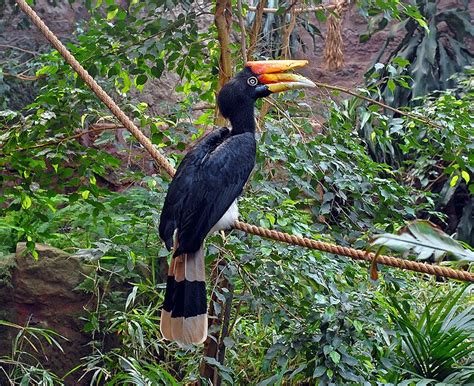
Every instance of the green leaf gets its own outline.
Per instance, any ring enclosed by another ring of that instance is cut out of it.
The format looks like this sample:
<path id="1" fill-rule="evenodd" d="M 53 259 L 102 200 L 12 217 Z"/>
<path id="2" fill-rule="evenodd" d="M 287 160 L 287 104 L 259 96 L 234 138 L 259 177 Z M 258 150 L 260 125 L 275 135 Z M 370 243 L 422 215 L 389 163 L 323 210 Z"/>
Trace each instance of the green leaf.
<path id="1" fill-rule="evenodd" d="M 454 175 L 451 180 L 450 182 L 450 186 L 453 187 L 457 184 L 459 177 L 458 175 Z"/>
<path id="2" fill-rule="evenodd" d="M 116 6 L 111 7 L 113 8 L 107 12 L 107 17 L 106 15 L 107 20 L 111 20 L 114 19 L 117 14 L 119 10 L 118 6 L 114 5 Z"/>
<path id="3" fill-rule="evenodd" d="M 22 208 L 26 210 L 27 209 L 31 207 L 32 203 L 32 202 L 31 198 L 27 195 L 22 195 L 21 204 Z"/>
<path id="4" fill-rule="evenodd" d="M 461 170 L 461 175 L 463 179 L 464 179 L 466 183 L 469 183 L 470 179 L 470 177 L 469 173 L 463 170 L 462 172 Z"/>
<path id="5" fill-rule="evenodd" d="M 313 374 L 313 378 L 320 378 L 325 373 L 327 368 L 324 366 L 320 365 L 315 368 Z"/>
<path id="6" fill-rule="evenodd" d="M 139 86 L 144 85 L 147 81 L 147 76 L 143 74 L 141 74 L 136 77 L 136 85 Z"/>
<path id="7" fill-rule="evenodd" d="M 387 85 L 389 89 L 392 93 L 394 92 L 396 85 L 395 87 L 395 83 L 393 79 L 389 79 L 387 83 Z"/>
<path id="8" fill-rule="evenodd" d="M 337 351 L 332 351 L 329 355 L 332 360 L 335 364 L 338 364 L 340 361 L 341 356 L 340 355 Z"/>

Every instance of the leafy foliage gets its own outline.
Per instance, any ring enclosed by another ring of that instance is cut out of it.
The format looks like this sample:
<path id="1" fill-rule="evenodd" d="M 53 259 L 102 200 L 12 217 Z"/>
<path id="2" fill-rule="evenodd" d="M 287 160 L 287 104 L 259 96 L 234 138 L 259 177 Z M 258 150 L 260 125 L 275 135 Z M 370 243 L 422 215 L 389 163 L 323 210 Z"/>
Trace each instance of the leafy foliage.
<path id="1" fill-rule="evenodd" d="M 155 232 L 169 179 L 163 176 L 134 140 L 122 129 L 56 53 L 48 52 L 30 61 L 31 68 L 38 76 L 38 96 L 23 108 L 4 108 L 0 113 L 0 252 L 13 252 L 18 241 L 26 241 L 31 251 L 39 241 L 72 251 L 95 268 L 80 289 L 93 295 L 98 304 L 85 315 L 85 332 L 90 333 L 90 354 L 73 368 L 93 384 L 171 384 L 200 381 L 199 367 L 202 360 L 215 367 L 223 381 L 230 384 L 326 383 L 385 383 L 412 379 L 413 368 L 405 368 L 398 378 L 387 364 L 395 363 L 398 369 L 407 358 L 402 349 L 411 343 L 415 354 L 429 347 L 420 331 L 440 342 L 455 333 L 463 342 L 472 339 L 460 321 L 469 319 L 470 304 L 463 309 L 460 292 L 450 293 L 451 285 L 413 279 L 408 273 L 387 271 L 377 288 L 368 281 L 365 268 L 341 258 L 273 242 L 235 231 L 208 239 L 207 262 L 217 276 L 226 278 L 228 285 L 209 288 L 213 308 L 220 314 L 230 293 L 234 298 L 228 334 L 220 342 L 226 349 L 225 363 L 203 355 L 198 347 L 181 347 L 161 339 L 158 328 L 167 253 Z M 358 99 L 324 102 L 324 124 L 314 128 L 310 104 L 296 102 L 302 95 L 289 94 L 272 101 L 275 111 L 266 117 L 258 138 L 257 167 L 239 204 L 242 217 L 249 222 L 294 234 L 363 247 L 371 233 L 392 232 L 415 217 L 430 217 L 441 223 L 447 219 L 440 211 L 460 188 L 472 192 L 472 96 L 469 92 L 471 71 L 448 84 L 454 88 L 421 98 L 416 107 L 406 108 L 442 124 L 443 130 L 405 118 L 394 117 Z M 87 3 L 91 18 L 81 22 L 68 47 L 107 91 L 111 93 L 175 165 L 186 150 L 213 124 L 213 111 L 196 105 L 214 103 L 215 81 L 211 75 L 219 53 L 213 27 L 205 28 L 210 6 L 186 2 L 132 1 L 127 8 L 113 1 Z M 403 59 L 378 67 L 362 93 L 382 93 L 387 74 L 395 85 L 408 86 L 410 69 Z M 422 29 L 424 20 L 417 7 L 396 1 L 378 2 L 359 2 L 361 12 L 397 19 L 409 15 Z M 146 104 L 144 93 L 159 87 L 157 82 L 180 78 L 176 92 L 180 103 Z M 449 361 L 441 364 L 456 371 L 442 374 L 445 380 L 465 380 L 472 376 L 468 367 Z M 436 284 L 440 292 L 424 310 L 421 323 L 415 317 Z M 468 209 L 454 228 L 461 234 L 470 234 Z M 417 360 L 417 372 L 429 360 L 422 354 Z M 468 351 L 453 347 L 464 361 Z M 422 377 L 442 376 L 433 372 L 418 372 Z M 28 374 L 20 365 L 14 374 Z M 239 45 L 233 44 L 232 53 L 238 53 Z M 51 375 L 53 382 L 64 382 Z"/>
<path id="2" fill-rule="evenodd" d="M 474 32 L 467 7 L 467 3 L 461 6 L 438 9 L 439 3 L 429 0 L 421 0 L 416 3 L 420 12 L 420 16 L 411 15 L 412 11 L 407 11 L 411 18 L 407 18 L 392 27 L 392 31 L 388 38 L 387 42 L 379 53 L 378 58 L 382 57 L 386 50 L 389 42 L 395 38 L 397 32 L 403 28 L 406 32 L 399 45 L 390 53 L 386 62 L 388 66 L 381 71 L 384 78 L 381 87 L 381 96 L 390 105 L 396 107 L 419 103 L 418 98 L 426 95 L 436 90 L 445 90 L 455 85 L 452 75 L 463 71 L 464 67 L 472 63 L 472 55 L 465 44 L 467 38 L 474 36 Z M 407 82 L 397 85 L 393 78 L 398 75 L 409 75 L 412 81 L 411 87 L 407 87 Z M 375 70 L 380 70 L 377 65 L 367 73 L 369 81 Z M 384 14 L 382 24 L 384 28 L 387 24 L 387 19 Z M 396 70 L 396 65 L 401 65 L 401 70 Z M 421 15 L 425 21 L 420 23 Z"/>
<path id="3" fill-rule="evenodd" d="M 0 357 L 0 361 L 2 373 L 11 384 L 26 385 L 33 384 L 52 385 L 56 384 L 60 381 L 59 377 L 45 368 L 42 363 L 47 358 L 43 356 L 43 348 L 45 344 L 52 345 L 62 351 L 61 343 L 65 338 L 53 331 L 27 325 L 23 327 L 7 321 L 0 320 L 0 326 L 19 330 L 13 341 L 11 355 Z"/>
<path id="4" fill-rule="evenodd" d="M 400 336 L 400 343 L 396 349 L 400 351 L 400 359 L 405 358 L 397 366 L 398 379 L 405 374 L 410 377 L 409 381 L 440 382 L 451 384 L 468 384 L 474 380 L 472 356 L 474 348 L 472 342 L 474 331 L 474 312 L 472 305 L 462 306 L 459 302 L 471 291 L 465 287 L 457 290 L 453 290 L 439 299 L 434 298 L 426 304 L 420 315 L 416 317 L 416 311 L 392 297 L 389 302 L 392 308 L 390 315 L 397 325 Z"/>

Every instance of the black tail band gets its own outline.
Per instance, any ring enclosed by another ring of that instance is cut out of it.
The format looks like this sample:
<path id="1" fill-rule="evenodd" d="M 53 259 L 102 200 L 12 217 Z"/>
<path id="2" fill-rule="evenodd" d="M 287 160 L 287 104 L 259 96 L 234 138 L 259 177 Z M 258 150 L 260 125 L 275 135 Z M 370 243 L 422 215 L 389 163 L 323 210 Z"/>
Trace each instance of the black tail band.
<path id="1" fill-rule="evenodd" d="M 177 282 L 173 276 L 168 276 L 167 281 L 167 285 L 163 307 L 164 311 L 171 312 L 171 318 L 177 318 L 182 317 L 186 318 L 208 313 L 207 312 L 207 303 L 205 282 L 201 281 L 189 281 L 185 280 Z"/>

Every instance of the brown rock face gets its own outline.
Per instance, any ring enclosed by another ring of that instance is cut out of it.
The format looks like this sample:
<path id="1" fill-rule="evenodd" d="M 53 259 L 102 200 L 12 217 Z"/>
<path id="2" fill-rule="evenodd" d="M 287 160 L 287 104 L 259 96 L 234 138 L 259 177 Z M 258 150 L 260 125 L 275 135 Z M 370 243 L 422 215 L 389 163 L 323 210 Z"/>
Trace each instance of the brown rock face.
<path id="1" fill-rule="evenodd" d="M 90 296 L 74 289 L 84 280 L 88 270 L 83 266 L 78 258 L 74 257 L 59 249 L 40 244 L 35 245 L 40 258 L 35 260 L 27 250 L 25 243 L 18 243 L 16 254 L 0 260 L 0 268 L 9 267 L 10 274 L 6 274 L 3 268 L 0 283 L 0 318 L 21 326 L 28 326 L 50 329 L 61 335 L 68 340 L 57 338 L 64 352 L 43 342 L 44 348 L 44 353 L 35 354 L 45 368 L 49 369 L 60 376 L 65 374 L 80 362 L 80 358 L 88 354 L 88 349 L 86 345 L 91 338 L 82 332 L 82 324 L 80 317 L 84 315 L 85 309 L 91 300 Z M 12 338 L 20 331 L 15 329 L 0 326 L 0 355 L 8 355 L 11 351 Z M 66 384 L 77 384 L 73 381 L 80 376 L 74 374 L 66 380 Z"/>

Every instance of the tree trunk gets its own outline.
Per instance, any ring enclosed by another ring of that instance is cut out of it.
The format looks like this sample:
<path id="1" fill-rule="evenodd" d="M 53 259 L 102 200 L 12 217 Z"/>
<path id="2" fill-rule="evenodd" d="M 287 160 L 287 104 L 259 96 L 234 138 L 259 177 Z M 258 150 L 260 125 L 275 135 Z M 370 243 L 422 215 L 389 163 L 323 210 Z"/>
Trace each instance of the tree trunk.
<path id="1" fill-rule="evenodd" d="M 223 86 L 232 78 L 232 64 L 230 42 L 230 31 L 232 23 L 232 5 L 231 0 L 217 0 L 216 2 L 215 23 L 218 34 L 218 40 L 220 44 L 219 75 L 219 81 L 217 90 L 217 94 Z M 216 113 L 215 124 L 222 127 L 226 122 L 216 107 Z"/>

